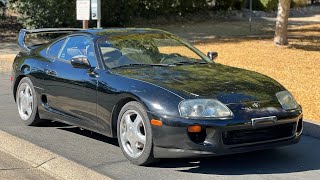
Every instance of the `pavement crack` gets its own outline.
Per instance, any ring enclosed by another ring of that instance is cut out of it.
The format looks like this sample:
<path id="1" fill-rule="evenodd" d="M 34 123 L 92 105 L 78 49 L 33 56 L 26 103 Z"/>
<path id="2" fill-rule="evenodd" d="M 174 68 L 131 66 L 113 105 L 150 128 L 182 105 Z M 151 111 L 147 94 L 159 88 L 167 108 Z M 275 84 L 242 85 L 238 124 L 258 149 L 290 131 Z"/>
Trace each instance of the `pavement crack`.
<path id="1" fill-rule="evenodd" d="M 42 163 L 34 167 L 34 168 L 38 168 L 43 165 L 54 159 L 56 159 L 56 157 L 52 157 L 54 158 L 49 159 L 46 161 L 45 161 Z"/>

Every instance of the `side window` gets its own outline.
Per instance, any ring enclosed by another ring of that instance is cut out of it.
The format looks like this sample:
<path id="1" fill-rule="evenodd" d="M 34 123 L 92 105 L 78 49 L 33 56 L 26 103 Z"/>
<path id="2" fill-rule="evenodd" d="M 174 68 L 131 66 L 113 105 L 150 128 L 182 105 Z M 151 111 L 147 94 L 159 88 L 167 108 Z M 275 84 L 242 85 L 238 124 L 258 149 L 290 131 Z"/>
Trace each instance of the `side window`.
<path id="1" fill-rule="evenodd" d="M 58 55 L 60 51 L 60 50 L 63 45 L 65 41 L 65 39 L 61 40 L 59 40 L 59 41 L 51 45 L 49 48 L 47 55 L 54 58 L 58 57 Z"/>
<path id="2" fill-rule="evenodd" d="M 96 59 L 93 47 L 93 45 L 89 38 L 84 36 L 71 36 L 67 41 L 67 42 L 62 50 L 61 54 L 60 54 L 59 58 L 67 61 L 71 61 L 72 57 L 80 55 L 88 56 L 87 57 L 92 67 L 96 67 L 97 65 Z"/>

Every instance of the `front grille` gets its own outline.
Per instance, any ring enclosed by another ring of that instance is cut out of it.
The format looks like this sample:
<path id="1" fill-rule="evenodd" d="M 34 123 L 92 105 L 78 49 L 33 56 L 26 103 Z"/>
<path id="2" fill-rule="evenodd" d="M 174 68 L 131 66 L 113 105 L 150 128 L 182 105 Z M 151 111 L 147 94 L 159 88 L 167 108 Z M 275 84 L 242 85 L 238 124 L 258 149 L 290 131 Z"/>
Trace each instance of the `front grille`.
<path id="1" fill-rule="evenodd" d="M 287 123 L 289 124 L 284 124 L 266 127 L 252 129 L 238 130 L 226 131 L 222 133 L 222 139 L 224 144 L 229 145 L 234 145 L 239 144 L 250 143 L 266 141 L 273 140 L 290 137 L 294 135 L 295 131 L 296 123 Z"/>

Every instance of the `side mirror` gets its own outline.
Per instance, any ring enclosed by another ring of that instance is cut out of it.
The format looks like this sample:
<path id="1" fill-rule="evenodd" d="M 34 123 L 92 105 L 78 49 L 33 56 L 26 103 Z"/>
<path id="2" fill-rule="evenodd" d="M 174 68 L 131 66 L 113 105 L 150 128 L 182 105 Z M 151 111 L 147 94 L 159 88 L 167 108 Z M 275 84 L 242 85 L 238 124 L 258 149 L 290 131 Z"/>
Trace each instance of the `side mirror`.
<path id="1" fill-rule="evenodd" d="M 218 57 L 218 53 L 216 52 L 208 52 L 207 55 L 210 60 L 213 61 Z"/>
<path id="2" fill-rule="evenodd" d="M 71 62 L 72 66 L 76 68 L 87 69 L 91 68 L 90 64 L 87 57 L 83 55 L 80 55 L 72 57 Z"/>

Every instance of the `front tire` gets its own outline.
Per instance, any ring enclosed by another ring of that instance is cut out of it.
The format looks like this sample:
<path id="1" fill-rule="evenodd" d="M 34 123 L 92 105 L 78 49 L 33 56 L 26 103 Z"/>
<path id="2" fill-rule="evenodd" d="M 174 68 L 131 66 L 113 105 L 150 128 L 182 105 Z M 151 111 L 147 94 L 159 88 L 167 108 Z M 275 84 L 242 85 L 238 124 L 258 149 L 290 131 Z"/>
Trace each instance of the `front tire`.
<path id="1" fill-rule="evenodd" d="M 134 164 L 139 165 L 146 165 L 152 163 L 154 160 L 153 152 L 152 131 L 150 122 L 146 111 L 141 103 L 135 101 L 131 101 L 124 105 L 119 114 L 117 125 L 117 135 L 119 144 L 122 151 L 126 158 Z"/>
<path id="2" fill-rule="evenodd" d="M 29 126 L 38 124 L 41 121 L 39 117 L 37 105 L 38 105 L 37 100 L 36 93 L 33 87 L 33 85 L 31 81 L 28 77 L 23 77 L 19 83 L 16 93 L 16 101 L 18 109 L 19 114 L 21 119 L 24 124 Z"/>

